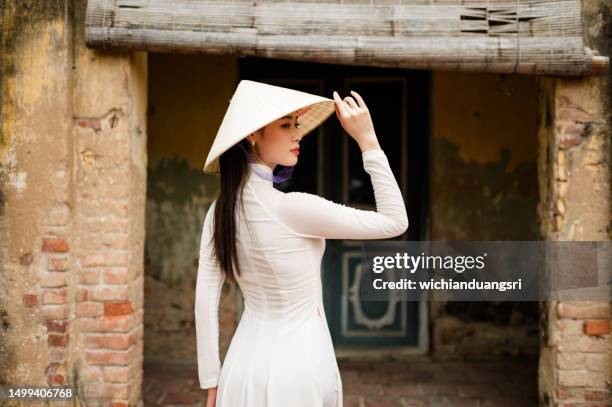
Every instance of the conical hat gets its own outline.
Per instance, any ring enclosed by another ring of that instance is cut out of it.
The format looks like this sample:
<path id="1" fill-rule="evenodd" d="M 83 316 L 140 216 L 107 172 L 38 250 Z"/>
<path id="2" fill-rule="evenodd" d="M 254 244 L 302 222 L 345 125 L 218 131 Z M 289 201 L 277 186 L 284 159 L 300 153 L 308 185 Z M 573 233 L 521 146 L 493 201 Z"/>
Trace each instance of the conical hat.
<path id="1" fill-rule="evenodd" d="M 310 107 L 306 112 L 300 115 L 300 124 L 298 131 L 301 136 L 306 135 L 329 117 L 335 110 L 335 100 L 287 88 L 249 80 L 241 80 L 234 93 L 206 160 L 203 171 L 210 174 L 219 172 L 219 156 L 250 134 L 270 123 L 286 115 L 303 108 Z"/>

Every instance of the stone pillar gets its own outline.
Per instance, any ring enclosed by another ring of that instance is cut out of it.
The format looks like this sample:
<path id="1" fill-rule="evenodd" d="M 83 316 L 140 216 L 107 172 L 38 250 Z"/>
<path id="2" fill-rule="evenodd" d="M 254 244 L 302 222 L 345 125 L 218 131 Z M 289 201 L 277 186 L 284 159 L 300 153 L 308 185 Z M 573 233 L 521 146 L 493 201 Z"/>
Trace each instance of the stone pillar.
<path id="1" fill-rule="evenodd" d="M 539 83 L 540 112 L 538 133 L 539 141 L 540 223 L 542 235 L 548 240 L 571 241 L 610 240 L 611 203 L 611 153 L 610 98 L 607 77 L 578 79 L 540 78 Z M 598 301 L 549 301 L 542 303 L 541 324 L 541 348 L 539 366 L 539 388 L 540 406 L 597 406 L 610 405 L 611 372 L 610 355 L 610 303 Z"/>
<path id="2" fill-rule="evenodd" d="M 84 47 L 84 11 L 86 2 L 82 0 L 75 16 L 73 118 L 72 136 L 74 156 L 75 248 L 78 252 L 75 262 L 78 280 L 76 284 L 76 314 L 82 349 L 79 365 L 88 406 L 131 406 L 141 402 L 142 367 L 143 359 L 144 221 L 146 190 L 146 128 L 147 54 L 141 53 L 100 52 Z"/>
<path id="3" fill-rule="evenodd" d="M 612 232 L 611 155 L 612 139 L 610 78 L 610 70 L 605 76 L 580 79 L 568 79 L 543 77 L 539 79 L 539 177 L 540 201 L 538 209 L 542 236 L 548 240 L 569 241 L 610 240 Z M 539 367 L 539 388 L 540 404 L 547 406 L 597 406 L 610 405 L 610 397 L 612 370 L 610 332 L 610 303 L 598 301 L 549 301 L 541 303 L 541 347 Z M 606 31 L 612 6 L 608 0 L 583 0 L 582 5 L 585 44 L 603 55 L 612 55 L 612 42 Z"/>

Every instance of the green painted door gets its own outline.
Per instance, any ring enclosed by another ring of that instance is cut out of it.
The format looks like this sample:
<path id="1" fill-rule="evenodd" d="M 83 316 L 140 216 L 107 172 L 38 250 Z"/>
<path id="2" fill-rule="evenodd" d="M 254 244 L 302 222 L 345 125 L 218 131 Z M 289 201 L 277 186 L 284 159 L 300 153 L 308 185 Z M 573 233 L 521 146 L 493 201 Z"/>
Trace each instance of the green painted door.
<path id="1" fill-rule="evenodd" d="M 337 90 L 342 97 L 350 95 L 349 90 L 357 91 L 368 105 L 381 146 L 385 152 L 404 195 L 411 226 L 404 235 L 388 240 L 426 240 L 428 160 L 430 72 L 420 71 L 339 65 L 245 57 L 240 59 L 239 79 L 249 79 L 292 88 L 332 98 L 332 91 Z M 323 281 L 328 321 L 335 344 L 339 347 L 400 346 L 404 348 L 414 348 L 415 353 L 425 352 L 427 347 L 426 303 L 421 302 L 361 301 L 358 295 L 361 266 L 362 247 L 358 240 L 327 240 L 323 269 Z M 334 114 L 325 123 L 302 140 L 300 159 L 291 181 L 276 187 L 285 191 L 302 191 L 316 194 L 345 205 L 375 211 L 373 190 L 368 174 L 364 171 L 359 147 L 349 135 L 345 133 Z"/>

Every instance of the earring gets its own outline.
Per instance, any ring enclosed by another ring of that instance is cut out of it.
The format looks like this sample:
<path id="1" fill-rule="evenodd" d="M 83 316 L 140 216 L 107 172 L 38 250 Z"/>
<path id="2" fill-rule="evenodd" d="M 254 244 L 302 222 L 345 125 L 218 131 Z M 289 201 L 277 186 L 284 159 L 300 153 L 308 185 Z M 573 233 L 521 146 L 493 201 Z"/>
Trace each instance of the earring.
<path id="1" fill-rule="evenodd" d="M 251 141 L 252 146 L 255 146 L 255 141 L 253 138 Z"/>

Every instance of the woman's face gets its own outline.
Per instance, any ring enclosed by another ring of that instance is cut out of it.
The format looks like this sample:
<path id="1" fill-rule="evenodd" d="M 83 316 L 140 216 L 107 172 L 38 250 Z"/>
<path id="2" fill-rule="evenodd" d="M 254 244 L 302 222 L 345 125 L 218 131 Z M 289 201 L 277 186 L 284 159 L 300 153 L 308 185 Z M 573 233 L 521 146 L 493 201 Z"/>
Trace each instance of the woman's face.
<path id="1" fill-rule="evenodd" d="M 296 111 L 277 120 L 270 123 L 263 128 L 254 133 L 248 138 L 250 143 L 254 139 L 256 143 L 255 147 L 264 164 L 274 169 L 276 165 L 293 166 L 298 162 L 299 148 L 299 143 L 302 137 L 298 132 L 300 121 L 299 114 L 303 111 Z"/>

